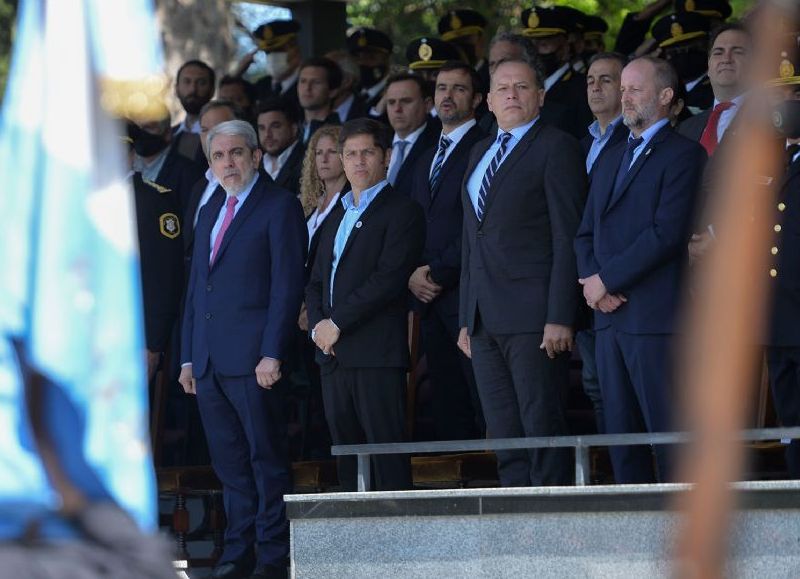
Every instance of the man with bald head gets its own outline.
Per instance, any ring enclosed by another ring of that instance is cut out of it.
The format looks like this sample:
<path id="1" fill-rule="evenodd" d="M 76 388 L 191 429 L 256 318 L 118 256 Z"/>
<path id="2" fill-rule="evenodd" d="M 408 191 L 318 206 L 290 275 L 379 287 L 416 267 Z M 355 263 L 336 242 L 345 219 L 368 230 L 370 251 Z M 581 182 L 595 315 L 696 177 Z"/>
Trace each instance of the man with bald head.
<path id="1" fill-rule="evenodd" d="M 643 56 L 624 67 L 621 80 L 623 122 L 631 130 L 627 141 L 614 146 L 596 162 L 586 208 L 575 243 L 579 275 L 587 304 L 595 310 L 596 360 L 605 413 L 605 429 L 608 434 L 645 431 L 658 432 L 672 431 L 671 408 L 675 397 L 670 386 L 672 340 L 681 294 L 681 274 L 685 260 L 694 198 L 707 156 L 702 146 L 674 132 L 667 118 L 679 80 L 676 72 L 666 60 Z M 649 447 L 617 447 L 610 450 L 617 483 L 645 483 L 657 480 Z M 657 479 L 668 481 L 670 474 L 669 458 L 664 447 L 656 449 Z"/>

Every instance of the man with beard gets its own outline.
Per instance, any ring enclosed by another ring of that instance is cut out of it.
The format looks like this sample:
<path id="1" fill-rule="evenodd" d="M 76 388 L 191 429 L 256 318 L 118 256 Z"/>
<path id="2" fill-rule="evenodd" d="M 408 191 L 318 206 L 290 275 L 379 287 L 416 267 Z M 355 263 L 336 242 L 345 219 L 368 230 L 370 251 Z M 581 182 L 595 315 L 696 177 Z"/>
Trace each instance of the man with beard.
<path id="1" fill-rule="evenodd" d="M 360 27 L 351 32 L 347 38 L 347 50 L 356 58 L 360 71 L 361 96 L 365 99 L 370 116 L 379 117 L 385 113 L 385 105 L 382 101 L 383 94 L 390 71 L 390 61 L 393 45 L 391 39 L 384 33 L 376 29 Z"/>
<path id="2" fill-rule="evenodd" d="M 175 87 L 176 95 L 185 112 L 185 119 L 171 129 L 175 137 L 173 146 L 178 150 L 181 155 L 205 167 L 206 163 L 198 137 L 200 131 L 199 124 L 199 113 L 203 106 L 212 99 L 215 88 L 215 73 L 209 65 L 199 60 L 191 60 L 184 63 L 178 70 Z"/>
<path id="3" fill-rule="evenodd" d="M 543 119 L 554 124 L 579 139 L 586 135 L 586 128 L 592 121 L 592 115 L 586 100 L 586 77 L 572 69 L 570 63 L 570 50 L 568 34 L 574 25 L 572 12 L 565 7 L 555 6 L 548 8 L 536 7 L 524 10 L 521 17 L 524 36 L 531 38 L 544 69 L 545 78 L 542 83 L 546 96 L 542 110 Z"/>
<path id="4" fill-rule="evenodd" d="M 225 194 L 216 196 L 201 210 L 196 232 L 193 258 L 183 320 L 180 382 L 186 393 L 196 395 L 209 446 L 213 467 L 222 484 L 227 522 L 224 549 L 211 577 L 233 579 L 251 577 L 286 578 L 290 535 L 282 495 L 292 491 L 283 397 L 279 384 L 282 362 L 286 358 L 301 304 L 307 234 L 301 207 L 295 196 L 271 183 L 258 169 L 262 158 L 255 132 L 247 122 L 234 119 L 215 126 L 208 134 L 209 163 Z"/>
<path id="5" fill-rule="evenodd" d="M 173 140 L 177 140 L 181 135 L 174 136 L 171 130 L 169 116 L 159 121 L 150 121 L 139 124 L 129 123 L 129 134 L 135 154 L 133 165 L 134 171 L 141 173 L 144 180 L 152 182 L 175 192 L 180 200 L 181 211 L 187 207 L 193 186 L 203 174 L 203 167 L 179 154 L 179 148 Z M 196 140 L 199 147 L 199 136 L 192 134 Z"/>
<path id="6" fill-rule="evenodd" d="M 653 25 L 652 35 L 661 50 L 661 55 L 673 65 L 686 91 L 686 113 L 682 120 L 708 109 L 713 105 L 714 95 L 707 73 L 708 59 L 708 35 L 710 28 L 709 18 L 695 12 L 680 12 L 663 17 Z"/>
<path id="7" fill-rule="evenodd" d="M 422 338 L 421 342 L 433 387 L 431 404 L 436 436 L 439 440 L 463 440 L 483 435 L 482 414 L 470 362 L 458 348 L 458 310 L 463 212 L 461 197 L 461 185 L 472 146 L 486 135 L 476 124 L 475 112 L 483 99 L 479 89 L 480 79 L 474 69 L 464 63 L 450 62 L 441 67 L 436 78 L 434 102 L 442 127 L 439 143 L 424 152 L 417 164 L 412 196 L 423 208 L 427 221 L 427 235 L 421 263 L 408 280 L 408 286 L 415 298 L 414 308 L 420 313 Z"/>
<path id="8" fill-rule="evenodd" d="M 301 65 L 297 90 L 299 101 L 304 113 L 304 121 L 301 131 L 303 144 L 306 145 L 313 134 L 319 127 L 325 124 L 340 124 L 340 119 L 333 109 L 333 102 L 342 82 L 342 72 L 338 65 L 328 58 L 321 57 L 307 60 Z"/>
<path id="9" fill-rule="evenodd" d="M 260 104 L 257 125 L 259 141 L 264 154 L 263 159 L 263 169 L 276 184 L 291 191 L 297 195 L 299 191 L 299 185 L 305 148 L 299 137 L 298 127 L 299 123 L 293 107 L 282 99 L 273 97 Z"/>
<path id="10" fill-rule="evenodd" d="M 632 130 L 627 143 L 620 143 L 598 160 L 592 178 L 587 205 L 575 242 L 580 280 L 586 302 L 595 312 L 596 361 L 604 408 L 606 433 L 665 432 L 673 430 L 672 344 L 682 292 L 681 280 L 694 199 L 706 157 L 703 147 L 675 132 L 667 119 L 679 79 L 668 61 L 643 56 L 624 67 L 621 80 L 623 122 Z M 610 451 L 616 483 L 645 483 L 670 480 L 671 471 L 667 448 L 656 448 L 657 478 L 653 471 L 653 460 L 649 447 L 612 447 Z"/>

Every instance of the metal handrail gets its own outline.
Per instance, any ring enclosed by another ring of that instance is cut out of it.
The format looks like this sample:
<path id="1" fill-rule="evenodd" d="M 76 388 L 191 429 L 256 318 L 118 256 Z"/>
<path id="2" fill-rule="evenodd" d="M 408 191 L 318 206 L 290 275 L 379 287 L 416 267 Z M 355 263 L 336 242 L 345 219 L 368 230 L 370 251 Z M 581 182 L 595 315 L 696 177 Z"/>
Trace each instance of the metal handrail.
<path id="1" fill-rule="evenodd" d="M 375 455 L 400 454 L 425 454 L 430 453 L 498 450 L 512 450 L 542 448 L 575 448 L 575 472 L 576 486 L 586 486 L 589 476 L 589 448 L 601 446 L 623 446 L 665 444 L 680 444 L 690 442 L 695 436 L 688 432 L 669 432 L 665 433 L 637 433 L 518 438 L 400 443 L 391 443 L 332 446 L 331 453 L 335 456 L 357 456 L 358 469 L 357 476 L 358 492 L 370 491 L 370 456 Z M 737 442 L 794 439 L 800 439 L 800 427 L 757 429 L 740 431 L 733 441 Z"/>

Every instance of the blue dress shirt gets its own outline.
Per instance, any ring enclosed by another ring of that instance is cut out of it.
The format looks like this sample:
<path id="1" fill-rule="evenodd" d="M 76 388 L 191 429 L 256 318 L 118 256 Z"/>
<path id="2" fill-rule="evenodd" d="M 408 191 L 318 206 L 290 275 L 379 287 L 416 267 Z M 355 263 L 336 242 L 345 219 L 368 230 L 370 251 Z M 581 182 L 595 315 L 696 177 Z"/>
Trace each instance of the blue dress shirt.
<path id="1" fill-rule="evenodd" d="M 528 123 L 514 128 L 509 131 L 504 131 L 498 127 L 497 137 L 494 142 L 486 152 L 476 166 L 467 183 L 467 190 L 476 215 L 478 214 L 478 199 L 482 180 L 492 160 L 496 154 L 500 146 L 499 137 L 505 132 L 509 132 L 512 136 L 508 143 L 506 150 L 498 169 L 525 135 L 536 123 L 539 117 L 538 116 Z"/>
<path id="2" fill-rule="evenodd" d="M 609 141 L 617 127 L 622 121 L 622 116 L 620 115 L 608 125 L 604 133 L 601 134 L 600 123 L 596 120 L 589 126 L 588 130 L 593 139 L 589 152 L 586 159 L 586 168 L 587 174 L 590 173 L 595 162 Z"/>
<path id="3" fill-rule="evenodd" d="M 383 188 L 388 185 L 388 181 L 384 179 L 375 185 L 363 191 L 360 196 L 358 205 L 355 205 L 353 192 L 351 190 L 342 197 L 341 202 L 345 210 L 345 213 L 340 223 L 334 242 L 332 267 L 330 283 L 330 294 L 331 306 L 333 303 L 333 290 L 335 277 L 337 270 L 339 261 L 353 228 L 361 226 L 360 217 Z"/>
<path id="4" fill-rule="evenodd" d="M 649 143 L 655 135 L 657 133 L 669 122 L 669 118 L 663 118 L 644 131 L 640 136 L 643 140 L 641 144 L 635 149 L 632 158 L 629 168 L 633 166 L 641 153 L 649 146 Z M 632 138 L 632 133 L 629 138 Z"/>

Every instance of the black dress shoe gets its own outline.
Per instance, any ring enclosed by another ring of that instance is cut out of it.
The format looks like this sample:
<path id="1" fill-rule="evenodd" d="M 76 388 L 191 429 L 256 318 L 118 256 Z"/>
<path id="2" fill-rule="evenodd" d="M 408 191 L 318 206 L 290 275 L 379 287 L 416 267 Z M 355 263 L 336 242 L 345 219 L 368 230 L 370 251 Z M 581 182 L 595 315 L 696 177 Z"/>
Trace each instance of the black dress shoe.
<path id="1" fill-rule="evenodd" d="M 288 569 L 284 566 L 276 566 L 268 565 L 257 567 L 254 573 L 250 577 L 250 579 L 288 579 Z"/>
<path id="2" fill-rule="evenodd" d="M 241 560 L 223 563 L 215 567 L 212 572 L 211 577 L 213 579 L 247 579 L 252 571 L 254 566 L 254 562 L 251 558 L 245 560 Z"/>

